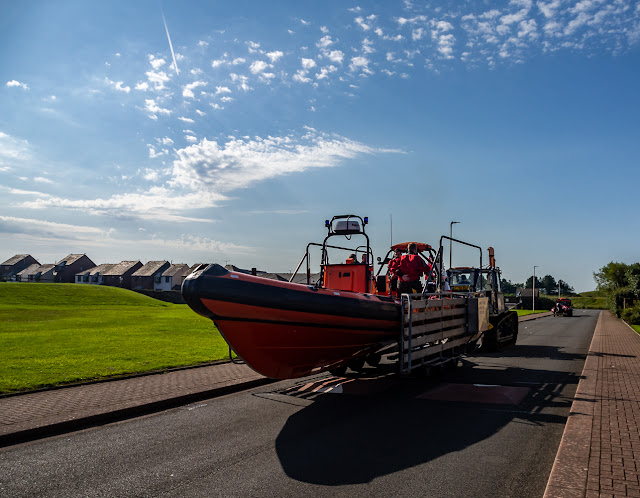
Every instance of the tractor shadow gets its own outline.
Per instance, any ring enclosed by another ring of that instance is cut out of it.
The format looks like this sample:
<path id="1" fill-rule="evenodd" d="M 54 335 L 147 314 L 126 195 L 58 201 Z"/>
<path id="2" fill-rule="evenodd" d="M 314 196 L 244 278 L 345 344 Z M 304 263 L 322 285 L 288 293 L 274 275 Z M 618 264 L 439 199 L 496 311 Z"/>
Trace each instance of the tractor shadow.
<path id="1" fill-rule="evenodd" d="M 566 372 L 509 367 L 496 372 L 468 361 L 466 366 L 442 373 L 436 378 L 401 378 L 397 376 L 359 380 L 351 379 L 340 388 L 337 395 L 334 391 L 319 395 L 307 406 L 288 419 L 276 440 L 276 450 L 284 472 L 291 478 L 308 483 L 333 486 L 366 483 L 376 478 L 426 463 L 447 454 L 463 450 L 494 435 L 513 420 L 532 425 L 565 424 L 567 416 L 544 412 L 542 408 L 559 407 L 568 415 L 573 398 L 565 393 L 565 387 L 578 384 L 580 376 Z M 471 388 L 481 383 L 514 386 L 522 384 L 526 394 L 516 401 L 472 400 L 433 396 L 434 392 L 453 392 L 448 386 Z M 543 349 L 521 351 L 522 354 L 550 354 L 555 358 L 562 357 L 562 352 Z"/>

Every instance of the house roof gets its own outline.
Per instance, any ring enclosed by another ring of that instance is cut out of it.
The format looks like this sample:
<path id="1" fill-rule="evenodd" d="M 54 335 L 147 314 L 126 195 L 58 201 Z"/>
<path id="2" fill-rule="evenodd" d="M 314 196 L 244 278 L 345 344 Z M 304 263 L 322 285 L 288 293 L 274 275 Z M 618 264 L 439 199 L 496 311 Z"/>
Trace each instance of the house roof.
<path id="1" fill-rule="evenodd" d="M 17 274 L 20 276 L 25 276 L 45 273 L 49 271 L 54 269 L 56 265 L 54 264 L 45 264 L 43 265 L 35 264 L 31 265 Z"/>
<path id="2" fill-rule="evenodd" d="M 37 269 L 42 265 L 39 264 L 32 264 L 26 268 L 16 274 L 19 276 L 25 276 L 27 275 L 36 273 Z"/>
<path id="3" fill-rule="evenodd" d="M 103 276 L 119 276 L 123 275 L 132 269 L 136 265 L 140 263 L 140 261 L 122 261 L 119 263 L 115 264 L 108 270 L 104 271 Z"/>
<path id="4" fill-rule="evenodd" d="M 531 297 L 532 295 L 532 288 L 517 288 L 515 293 L 519 293 L 521 297 Z M 538 288 L 536 288 L 535 292 L 535 296 L 538 297 L 540 292 Z"/>
<path id="5" fill-rule="evenodd" d="M 70 265 L 74 263 L 84 256 L 86 256 L 86 254 L 69 254 L 67 257 L 62 259 L 55 264 L 58 265 L 64 262 L 66 265 Z"/>
<path id="6" fill-rule="evenodd" d="M 102 264 L 92 268 L 76 273 L 76 277 L 78 275 L 88 275 L 103 274 L 103 275 L 115 265 L 113 264 Z"/>
<path id="7" fill-rule="evenodd" d="M 189 266 L 185 264 L 172 264 L 169 268 L 162 273 L 163 278 L 164 277 L 174 276 L 177 274 L 183 274 L 188 272 L 189 270 Z"/>
<path id="8" fill-rule="evenodd" d="M 4 266 L 12 266 L 18 263 L 29 256 L 28 254 L 17 254 L 19 255 L 15 255 L 7 260 L 0 265 Z"/>
<path id="9" fill-rule="evenodd" d="M 144 265 L 131 275 L 137 277 L 147 277 L 152 276 L 156 273 L 165 265 L 169 265 L 169 262 L 165 260 L 166 261 L 150 261 Z"/>

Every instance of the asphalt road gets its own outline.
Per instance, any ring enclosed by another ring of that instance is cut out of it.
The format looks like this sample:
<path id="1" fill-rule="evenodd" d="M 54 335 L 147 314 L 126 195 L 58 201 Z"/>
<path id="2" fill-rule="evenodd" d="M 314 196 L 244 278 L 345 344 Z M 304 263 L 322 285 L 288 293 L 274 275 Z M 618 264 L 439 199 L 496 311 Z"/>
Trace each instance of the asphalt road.
<path id="1" fill-rule="evenodd" d="M 544 492 L 599 312 L 577 310 L 574 317 L 549 317 L 521 323 L 518 344 L 507 351 L 467 358 L 462 366 L 429 379 L 391 377 L 354 379 L 340 385 L 330 376 L 322 375 L 295 381 L 281 382 L 136 419 L 0 450 L 0 496 L 270 496 L 363 496 L 540 497 Z"/>

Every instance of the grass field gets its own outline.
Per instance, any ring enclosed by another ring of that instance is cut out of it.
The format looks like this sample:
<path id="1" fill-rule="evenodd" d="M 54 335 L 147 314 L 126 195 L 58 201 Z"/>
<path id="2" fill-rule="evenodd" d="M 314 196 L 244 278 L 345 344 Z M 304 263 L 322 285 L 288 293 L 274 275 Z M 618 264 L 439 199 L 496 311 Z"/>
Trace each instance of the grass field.
<path id="1" fill-rule="evenodd" d="M 640 325 L 632 325 L 632 328 L 637 331 L 640 335 Z"/>
<path id="2" fill-rule="evenodd" d="M 24 390 L 100 378 L 196 364 L 227 358 L 229 348 L 211 321 L 193 312 L 188 306 L 165 303 L 131 291 L 109 287 L 72 284 L 0 283 L 0 393 Z"/>
<path id="3" fill-rule="evenodd" d="M 607 309 L 606 296 L 603 292 L 599 291 L 582 292 L 579 297 L 571 296 L 572 307 L 576 309 Z M 557 295 L 540 295 L 543 297 L 550 299 L 554 302 L 558 299 Z"/>
<path id="4" fill-rule="evenodd" d="M 521 316 L 533 314 L 533 310 L 513 310 L 517 312 L 518 316 Z M 541 309 L 543 310 L 537 310 L 536 309 L 535 314 L 548 312 L 550 310 Z"/>

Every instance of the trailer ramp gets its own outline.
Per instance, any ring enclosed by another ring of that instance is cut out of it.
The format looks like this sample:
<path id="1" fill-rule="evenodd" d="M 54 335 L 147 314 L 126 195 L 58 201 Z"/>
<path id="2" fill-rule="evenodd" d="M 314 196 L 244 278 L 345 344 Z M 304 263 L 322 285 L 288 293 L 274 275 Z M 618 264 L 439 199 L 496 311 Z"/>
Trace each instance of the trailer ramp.
<path id="1" fill-rule="evenodd" d="M 471 294 L 445 295 L 403 294 L 401 298 L 403 319 L 400 333 L 399 370 L 400 374 L 408 374 L 418 368 L 426 368 L 444 365 L 449 362 L 457 362 L 463 354 L 471 353 L 480 345 L 484 331 L 489 330 L 489 298 Z"/>

